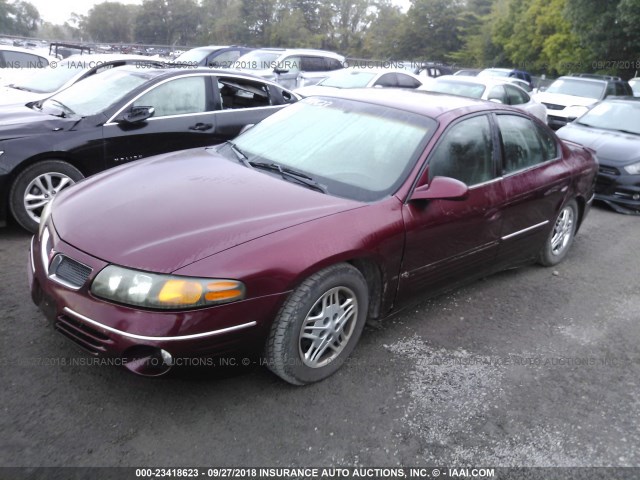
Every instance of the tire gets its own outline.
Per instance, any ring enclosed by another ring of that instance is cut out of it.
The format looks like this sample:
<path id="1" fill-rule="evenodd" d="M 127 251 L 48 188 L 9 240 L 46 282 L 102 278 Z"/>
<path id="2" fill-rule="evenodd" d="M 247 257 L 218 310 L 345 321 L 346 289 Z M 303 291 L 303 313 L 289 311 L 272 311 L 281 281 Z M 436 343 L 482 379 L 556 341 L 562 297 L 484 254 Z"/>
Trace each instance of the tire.
<path id="1" fill-rule="evenodd" d="M 359 339 L 367 317 L 369 294 L 367 284 L 361 273 L 349 264 L 338 264 L 322 270 L 309 277 L 292 293 L 283 306 L 273 324 L 266 344 L 265 355 L 268 368 L 282 379 L 294 385 L 303 385 L 323 380 L 337 371 L 352 352 Z M 346 320 L 341 319 L 346 313 Z"/>
<path id="2" fill-rule="evenodd" d="M 576 201 L 572 200 L 563 206 L 555 220 L 554 225 L 539 256 L 538 262 L 544 266 L 553 266 L 561 262 L 567 254 L 574 240 L 578 219 L 578 209 Z"/>
<path id="3" fill-rule="evenodd" d="M 67 162 L 59 160 L 45 160 L 37 163 L 27 168 L 17 176 L 10 189 L 9 200 L 11 212 L 16 221 L 26 230 L 35 233 L 38 229 L 40 215 L 44 206 L 61 190 L 84 178 L 83 174 L 76 168 Z"/>

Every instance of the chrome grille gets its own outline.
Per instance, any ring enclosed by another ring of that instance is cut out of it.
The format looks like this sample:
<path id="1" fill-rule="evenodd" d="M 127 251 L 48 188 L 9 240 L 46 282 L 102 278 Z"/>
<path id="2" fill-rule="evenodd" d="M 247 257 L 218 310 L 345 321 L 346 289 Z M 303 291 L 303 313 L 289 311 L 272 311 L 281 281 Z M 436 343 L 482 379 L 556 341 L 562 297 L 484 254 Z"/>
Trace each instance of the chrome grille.
<path id="1" fill-rule="evenodd" d="M 544 105 L 550 110 L 562 110 L 566 107 L 565 106 L 561 105 L 546 103 L 543 102 L 543 106 Z"/>
<path id="2" fill-rule="evenodd" d="M 608 175 L 620 175 L 619 171 L 615 168 L 602 165 L 600 165 L 599 168 L 599 173 L 605 174 Z"/>
<path id="3" fill-rule="evenodd" d="M 78 289 L 83 286 L 87 280 L 92 270 L 91 268 L 66 256 L 59 254 L 52 261 L 49 271 L 49 275 L 51 279 L 70 287 Z"/>

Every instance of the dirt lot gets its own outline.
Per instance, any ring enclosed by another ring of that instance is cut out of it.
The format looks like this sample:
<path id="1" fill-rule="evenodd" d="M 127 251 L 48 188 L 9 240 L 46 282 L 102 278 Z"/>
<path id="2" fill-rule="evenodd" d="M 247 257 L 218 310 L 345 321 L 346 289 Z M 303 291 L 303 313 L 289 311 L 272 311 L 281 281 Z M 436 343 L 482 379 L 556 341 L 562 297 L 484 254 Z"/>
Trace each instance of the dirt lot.
<path id="1" fill-rule="evenodd" d="M 505 272 L 413 308 L 384 323 L 367 328 L 351 362 L 325 382 L 302 388 L 288 386 L 257 364 L 244 368 L 214 367 L 207 373 L 188 371 L 158 379 L 141 378 L 114 367 L 89 364 L 91 359 L 54 331 L 31 302 L 26 281 L 28 235 L 15 228 L 0 230 L 0 387 L 0 466 L 391 466 L 395 465 L 556 466 L 640 466 L 640 217 L 625 216 L 594 207 L 565 262 L 553 270 L 535 266 Z"/>

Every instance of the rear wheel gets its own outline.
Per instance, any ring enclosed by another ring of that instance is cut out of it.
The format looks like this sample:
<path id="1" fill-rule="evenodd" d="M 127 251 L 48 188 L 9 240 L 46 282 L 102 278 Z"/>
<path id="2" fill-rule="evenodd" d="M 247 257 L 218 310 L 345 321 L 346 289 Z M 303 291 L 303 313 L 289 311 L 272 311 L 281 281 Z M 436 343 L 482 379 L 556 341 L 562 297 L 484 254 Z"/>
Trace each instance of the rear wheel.
<path id="1" fill-rule="evenodd" d="M 575 200 L 572 200 L 564 205 L 560 211 L 555 221 L 554 226 L 539 256 L 539 263 L 545 266 L 552 266 L 561 262 L 567 254 L 573 242 L 577 226 L 578 214 L 578 208 Z"/>
<path id="2" fill-rule="evenodd" d="M 272 326 L 265 351 L 268 368 L 286 381 L 295 385 L 302 385 L 322 380 L 337 371 L 351 353 L 358 341 L 365 323 L 368 307 L 368 290 L 366 282 L 361 273 L 349 264 L 339 264 L 323 270 L 306 279 L 291 295 L 282 308 Z"/>
<path id="3" fill-rule="evenodd" d="M 35 164 L 21 172 L 13 183 L 10 192 L 10 206 L 13 216 L 22 227 L 31 232 L 37 231 L 42 211 L 45 205 L 55 197 L 59 192 L 83 178 L 83 174 L 71 164 L 60 160 L 46 160 Z"/>

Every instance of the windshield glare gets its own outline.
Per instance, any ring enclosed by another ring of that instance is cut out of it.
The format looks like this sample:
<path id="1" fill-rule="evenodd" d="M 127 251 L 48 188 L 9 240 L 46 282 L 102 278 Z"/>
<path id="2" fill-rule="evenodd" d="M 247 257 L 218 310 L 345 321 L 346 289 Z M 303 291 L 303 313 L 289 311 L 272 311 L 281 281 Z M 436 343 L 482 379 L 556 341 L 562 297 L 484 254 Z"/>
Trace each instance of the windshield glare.
<path id="1" fill-rule="evenodd" d="M 578 123 L 583 124 L 597 128 L 612 130 L 622 129 L 629 132 L 640 135 L 640 102 L 633 103 L 629 102 L 604 102 L 597 105 L 579 119 Z"/>
<path id="2" fill-rule="evenodd" d="M 376 76 L 376 72 L 352 71 L 341 72 L 340 73 L 331 75 L 319 83 L 319 85 L 338 88 L 359 88 L 366 87 L 372 79 Z"/>
<path id="3" fill-rule="evenodd" d="M 603 96 L 605 88 L 605 84 L 597 82 L 586 81 L 577 79 L 558 79 L 545 91 L 548 93 L 556 93 L 588 98 L 599 99 Z"/>
<path id="4" fill-rule="evenodd" d="M 100 74 L 92 76 L 73 85 L 43 102 L 43 108 L 48 107 L 58 109 L 56 102 L 61 103 L 76 114 L 83 117 L 100 113 L 119 101 L 130 92 L 150 79 L 150 75 L 142 70 L 138 71 L 132 71 L 127 69 L 115 68 Z"/>
<path id="5" fill-rule="evenodd" d="M 239 149 L 252 161 L 275 163 L 307 174 L 326 187 L 329 194 L 364 201 L 373 201 L 394 193 L 404 180 L 435 129 L 437 123 L 430 118 L 396 109 L 356 101 L 323 97 L 311 97 L 297 103 L 267 118 L 237 138 L 235 142 Z"/>
<path id="6" fill-rule="evenodd" d="M 15 83 L 15 87 L 20 87 L 36 93 L 49 93 L 57 91 L 67 82 L 76 75 L 82 72 L 85 68 L 76 62 L 63 61 L 58 63 L 57 68 L 48 67 L 38 72 L 38 74 L 25 78 L 20 81 Z"/>
<path id="7" fill-rule="evenodd" d="M 473 98 L 481 98 L 486 88 L 484 85 L 470 82 L 464 82 L 440 80 L 437 80 L 427 87 L 427 91 L 456 95 Z"/>

